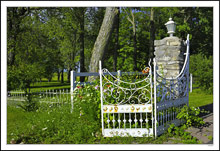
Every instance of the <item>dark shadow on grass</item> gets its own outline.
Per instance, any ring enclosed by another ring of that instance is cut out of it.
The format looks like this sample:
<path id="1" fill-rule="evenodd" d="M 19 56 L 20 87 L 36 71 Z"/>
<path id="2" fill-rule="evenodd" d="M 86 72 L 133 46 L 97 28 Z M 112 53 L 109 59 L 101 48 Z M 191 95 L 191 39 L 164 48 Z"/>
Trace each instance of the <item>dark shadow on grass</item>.
<path id="1" fill-rule="evenodd" d="M 202 112 L 203 108 L 205 111 L 208 111 L 208 113 L 200 113 L 199 116 L 200 117 L 206 116 L 213 113 L 213 104 L 214 103 L 210 104 L 199 107 Z"/>

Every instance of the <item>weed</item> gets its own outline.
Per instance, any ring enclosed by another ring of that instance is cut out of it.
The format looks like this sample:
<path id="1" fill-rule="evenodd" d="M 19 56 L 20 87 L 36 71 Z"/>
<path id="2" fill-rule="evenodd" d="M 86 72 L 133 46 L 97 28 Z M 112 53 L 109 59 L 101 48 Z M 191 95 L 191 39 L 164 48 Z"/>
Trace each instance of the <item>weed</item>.
<path id="1" fill-rule="evenodd" d="M 209 136 L 207 137 L 209 140 L 213 140 L 213 136 Z"/>

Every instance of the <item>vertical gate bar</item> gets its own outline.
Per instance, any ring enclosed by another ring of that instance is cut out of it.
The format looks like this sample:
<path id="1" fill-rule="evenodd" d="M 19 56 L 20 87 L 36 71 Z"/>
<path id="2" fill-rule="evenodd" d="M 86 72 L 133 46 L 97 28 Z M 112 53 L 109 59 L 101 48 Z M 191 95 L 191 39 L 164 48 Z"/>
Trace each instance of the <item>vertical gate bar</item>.
<path id="1" fill-rule="evenodd" d="M 166 124 L 167 122 L 167 108 L 166 110 Z"/>
<path id="2" fill-rule="evenodd" d="M 129 113 L 129 117 L 130 127 L 131 130 L 131 113 Z"/>
<path id="3" fill-rule="evenodd" d="M 156 72 L 156 62 L 155 58 L 153 59 L 154 63 L 154 109 L 155 113 L 153 114 L 155 114 L 155 118 L 153 119 L 155 119 L 154 124 L 155 122 L 154 130 L 155 128 L 155 139 L 157 136 L 157 124 L 156 126 L 157 122 L 156 115 L 157 111 L 156 98 L 156 91 L 157 87 L 156 80 L 157 77 Z"/>
<path id="4" fill-rule="evenodd" d="M 189 39 L 189 34 L 187 34 L 187 52 L 186 56 L 188 60 L 187 67 L 186 67 L 188 71 L 187 72 L 187 96 L 186 94 L 187 98 L 188 102 L 187 100 L 187 106 L 189 106 L 189 87 L 188 89 L 189 85 L 189 60 L 190 58 L 188 52 L 189 54 L 189 48 L 190 44 Z"/>
<path id="5" fill-rule="evenodd" d="M 160 125 L 160 121 L 159 112 L 157 113 L 158 117 L 157 116 L 158 127 Z"/>
<path id="6" fill-rule="evenodd" d="M 151 113 L 152 117 L 151 115 L 152 120 L 151 118 L 152 124 L 152 130 L 153 128 L 154 123 L 153 118 L 154 120 L 153 111 L 153 93 L 152 95 L 153 91 L 152 88 L 153 90 L 152 79 L 152 69 L 150 64 L 151 58 L 149 62 L 150 70 L 150 79 L 151 93 L 151 105 L 152 109 Z"/>
<path id="7" fill-rule="evenodd" d="M 142 129 L 142 113 L 140 113 L 140 117 L 141 127 Z"/>
<path id="8" fill-rule="evenodd" d="M 103 114 L 103 92 L 102 88 L 103 90 L 102 85 L 102 67 L 100 59 L 99 62 L 99 69 L 100 81 L 100 85 L 101 99 L 101 111 L 102 125 L 102 135 L 104 135 L 104 127 Z"/>
<path id="9" fill-rule="evenodd" d="M 117 72 L 117 76 L 118 80 L 117 83 L 118 81 L 118 86 L 120 83 L 119 79 L 120 81 L 121 71 L 119 69 Z"/>
<path id="10" fill-rule="evenodd" d="M 170 122 L 170 114 L 169 114 L 169 110 L 168 110 L 168 122 Z M 169 109 L 169 108 L 168 108 Z"/>
<path id="11" fill-rule="evenodd" d="M 113 123 L 113 128 L 115 128 L 115 124 L 114 113 L 113 114 L 113 121 L 112 119 Z"/>
<path id="12" fill-rule="evenodd" d="M 109 119 L 109 112 L 108 114 L 108 122 L 107 120 L 108 124 L 108 128 L 110 128 L 109 122 L 110 124 Z"/>
<path id="13" fill-rule="evenodd" d="M 118 121 L 119 125 L 119 130 L 120 128 L 120 113 L 118 113 L 118 119 L 119 117 Z"/>
<path id="14" fill-rule="evenodd" d="M 190 92 L 192 92 L 192 73 L 190 73 Z"/>
<path id="15" fill-rule="evenodd" d="M 126 124 L 125 113 L 124 114 L 124 121 L 123 119 L 124 125 L 125 130 L 126 128 Z"/>
<path id="16" fill-rule="evenodd" d="M 172 120 L 172 110 L 170 108 L 170 118 L 169 116 L 170 119 L 170 123 Z"/>
<path id="17" fill-rule="evenodd" d="M 136 121 L 137 123 L 136 119 L 137 121 L 136 116 L 136 111 L 135 114 L 135 129 L 136 127 Z"/>
<path id="18" fill-rule="evenodd" d="M 164 126 L 164 118 L 165 116 L 164 115 L 165 111 L 164 110 L 162 111 L 163 117 L 163 128 Z"/>
<path id="19" fill-rule="evenodd" d="M 148 123 L 147 112 L 146 113 L 146 120 L 145 118 L 146 124 L 146 128 L 148 128 Z"/>
<path id="20" fill-rule="evenodd" d="M 74 88 L 73 90 L 74 83 L 73 79 L 74 81 L 74 76 L 73 78 L 74 74 L 72 70 L 70 73 L 70 80 L 71 86 L 70 90 L 71 102 L 71 114 L 73 110 L 73 92 Z"/>

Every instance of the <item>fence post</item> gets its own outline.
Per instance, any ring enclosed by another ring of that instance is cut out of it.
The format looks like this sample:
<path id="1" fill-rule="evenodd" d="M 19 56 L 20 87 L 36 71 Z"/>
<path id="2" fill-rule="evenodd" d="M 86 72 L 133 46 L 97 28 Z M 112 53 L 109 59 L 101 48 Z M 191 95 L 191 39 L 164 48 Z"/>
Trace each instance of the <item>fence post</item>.
<path id="1" fill-rule="evenodd" d="M 119 69 L 117 72 L 117 78 L 120 80 L 121 72 Z M 120 82 L 120 81 L 118 81 L 118 85 Z"/>
<path id="2" fill-rule="evenodd" d="M 190 92 L 192 92 L 192 73 L 190 73 Z"/>
<path id="3" fill-rule="evenodd" d="M 157 118 L 156 120 L 157 116 L 156 117 L 157 113 L 156 115 L 157 111 L 156 98 L 156 87 L 157 89 L 156 80 L 156 76 L 157 78 L 156 71 L 156 63 L 155 58 L 153 59 L 154 63 L 154 105 L 155 117 L 154 115 L 155 119 L 154 123 L 155 121 L 155 127 L 154 125 L 155 129 L 155 140 L 157 136 Z"/>
<path id="4" fill-rule="evenodd" d="M 70 91 L 71 97 L 71 114 L 73 110 L 73 92 L 75 88 L 76 84 L 75 82 L 76 80 L 76 73 L 73 69 L 70 73 L 71 73 L 71 81 L 70 79 L 71 85 Z"/>
<path id="5" fill-rule="evenodd" d="M 99 69 L 100 81 L 100 85 L 101 99 L 101 113 L 102 127 L 102 135 L 104 135 L 104 123 L 103 119 L 104 121 L 103 116 L 103 94 L 102 81 L 102 67 L 100 59 L 99 62 Z"/>

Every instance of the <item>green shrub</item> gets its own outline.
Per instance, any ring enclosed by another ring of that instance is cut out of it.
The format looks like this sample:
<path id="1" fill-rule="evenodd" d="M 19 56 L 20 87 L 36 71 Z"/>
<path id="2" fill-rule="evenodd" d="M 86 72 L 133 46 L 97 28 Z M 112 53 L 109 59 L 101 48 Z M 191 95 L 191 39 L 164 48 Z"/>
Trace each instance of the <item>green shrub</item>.
<path id="1" fill-rule="evenodd" d="M 190 56 L 190 73 L 192 73 L 194 78 L 193 78 L 196 83 L 201 89 L 207 93 L 212 94 L 213 92 L 213 57 L 211 56 L 208 58 L 205 56 L 201 54 L 195 54 Z"/>
<path id="2" fill-rule="evenodd" d="M 205 123 L 202 118 L 198 116 L 199 114 L 203 112 L 208 112 L 203 110 L 202 111 L 198 108 L 192 107 L 188 107 L 186 104 L 182 109 L 181 107 L 181 111 L 178 113 L 177 118 L 185 121 L 186 122 L 185 124 L 187 128 L 191 126 L 199 127 L 205 124 Z"/>
<path id="3" fill-rule="evenodd" d="M 39 101 L 32 97 L 34 96 L 30 93 L 27 93 L 27 99 L 26 97 L 25 101 L 18 105 L 20 107 L 25 111 L 29 112 L 32 111 L 36 111 L 39 107 Z"/>

